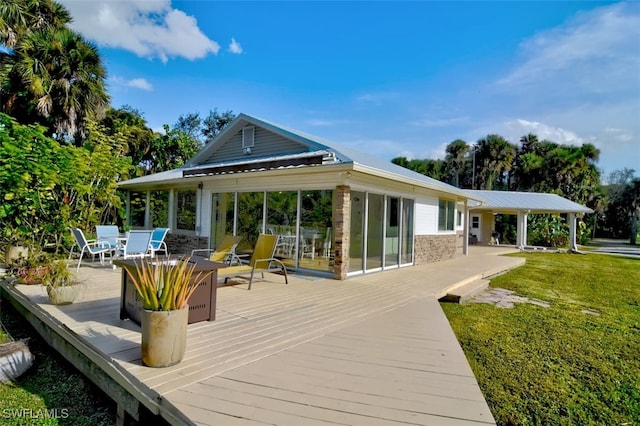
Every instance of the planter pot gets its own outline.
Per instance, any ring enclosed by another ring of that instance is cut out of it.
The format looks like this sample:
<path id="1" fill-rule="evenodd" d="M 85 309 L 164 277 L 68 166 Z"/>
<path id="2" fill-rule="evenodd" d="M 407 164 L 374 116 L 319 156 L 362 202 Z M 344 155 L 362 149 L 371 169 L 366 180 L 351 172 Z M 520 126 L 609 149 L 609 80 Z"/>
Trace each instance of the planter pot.
<path id="1" fill-rule="evenodd" d="M 18 280 L 18 283 L 27 285 L 42 284 L 44 278 L 47 274 L 49 272 L 49 268 L 46 266 L 39 266 L 37 267 L 24 267 L 18 268 L 16 276 Z"/>
<path id="2" fill-rule="evenodd" d="M 29 251 L 28 247 L 20 246 L 9 246 L 5 253 L 5 262 L 8 267 L 14 266 L 17 260 L 21 258 L 26 259 L 28 256 L 28 251 Z"/>
<path id="3" fill-rule="evenodd" d="M 52 304 L 58 305 L 71 304 L 77 299 L 82 285 L 76 284 L 72 285 L 55 287 L 47 286 L 47 293 Z"/>
<path id="4" fill-rule="evenodd" d="M 186 348 L 187 327 L 189 311 L 188 305 L 179 310 L 167 311 L 157 311 L 143 310 L 141 320 L 142 341 L 141 350 L 142 360 L 145 365 L 152 367 L 167 367 L 176 364 L 181 361 L 184 355 Z"/>

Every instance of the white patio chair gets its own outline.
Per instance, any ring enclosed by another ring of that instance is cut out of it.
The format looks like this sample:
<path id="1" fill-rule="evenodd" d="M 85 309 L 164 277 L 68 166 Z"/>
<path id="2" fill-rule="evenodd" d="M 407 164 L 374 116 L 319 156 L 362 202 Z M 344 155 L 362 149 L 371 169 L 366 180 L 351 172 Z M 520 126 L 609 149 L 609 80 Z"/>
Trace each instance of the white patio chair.
<path id="1" fill-rule="evenodd" d="M 118 245 L 119 231 L 117 225 L 96 225 L 96 232 L 97 242 L 102 245 L 106 247 L 110 247 L 115 249 Z"/>
<path id="2" fill-rule="evenodd" d="M 106 247 L 95 240 L 87 240 L 82 230 L 78 228 L 71 228 L 72 233 L 79 249 L 79 261 L 76 270 L 78 271 L 83 257 L 85 253 L 91 254 L 92 256 L 99 255 L 101 265 L 104 265 L 105 254 L 109 253 L 110 257 L 112 258 L 116 248 Z M 71 259 L 73 252 L 73 247 L 68 258 Z"/>
<path id="3" fill-rule="evenodd" d="M 131 230 L 129 233 L 123 248 L 119 249 L 119 255 L 124 259 L 150 257 L 154 257 L 154 251 L 151 242 L 153 231 L 149 230 Z"/>

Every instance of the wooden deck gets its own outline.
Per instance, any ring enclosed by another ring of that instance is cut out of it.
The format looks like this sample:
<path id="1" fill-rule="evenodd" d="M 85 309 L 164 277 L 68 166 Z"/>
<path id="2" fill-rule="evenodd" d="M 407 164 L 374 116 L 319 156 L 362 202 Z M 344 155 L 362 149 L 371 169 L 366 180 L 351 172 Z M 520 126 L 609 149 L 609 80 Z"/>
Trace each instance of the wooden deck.
<path id="1" fill-rule="evenodd" d="M 494 424 L 493 419 L 465 357 L 437 301 L 451 288 L 519 266 L 524 260 L 491 255 L 495 250 L 473 247 L 470 256 L 433 264 L 366 275 L 342 281 L 292 275 L 289 285 L 284 285 L 282 277 L 268 274 L 265 281 L 256 281 L 249 292 L 246 284 L 218 288 L 217 321 L 191 324 L 188 329 L 187 353 L 181 364 L 160 370 L 141 365 L 139 325 L 119 318 L 120 271 L 91 266 L 81 268 L 81 275 L 86 281 L 86 289 L 81 302 L 59 307 L 50 305 L 40 286 L 3 286 L 23 312 L 52 345 L 62 352 L 77 351 L 86 362 L 89 377 L 99 369 L 98 379 L 92 378 L 116 400 L 121 408 L 136 417 L 138 412 L 137 403 L 175 424 L 249 425 L 254 424 L 308 425 L 319 424 L 393 424 L 436 425 Z"/>

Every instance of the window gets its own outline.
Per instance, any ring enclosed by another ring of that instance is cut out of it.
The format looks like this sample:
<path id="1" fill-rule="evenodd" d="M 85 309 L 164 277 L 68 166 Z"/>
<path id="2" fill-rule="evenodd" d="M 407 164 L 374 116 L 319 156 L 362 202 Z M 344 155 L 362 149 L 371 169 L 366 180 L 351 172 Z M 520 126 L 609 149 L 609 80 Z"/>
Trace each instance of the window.
<path id="1" fill-rule="evenodd" d="M 195 231 L 196 227 L 196 190 L 186 190 L 176 192 L 176 229 L 180 230 Z"/>
<path id="2" fill-rule="evenodd" d="M 130 210 L 129 225 L 135 228 L 144 228 L 145 224 L 146 197 L 146 193 L 132 191 L 130 194 Z"/>
<path id="3" fill-rule="evenodd" d="M 478 216 L 472 216 L 471 219 L 471 228 L 474 229 L 479 229 L 479 225 L 480 217 Z"/>
<path id="4" fill-rule="evenodd" d="M 454 228 L 454 223 L 455 205 L 454 201 L 439 199 L 439 212 L 438 231 L 452 231 Z"/>
<path id="5" fill-rule="evenodd" d="M 168 227 L 168 211 L 169 195 L 168 191 L 153 191 L 150 195 L 150 203 L 151 215 L 152 227 Z"/>
<path id="6" fill-rule="evenodd" d="M 457 212 L 457 216 L 456 225 L 457 227 L 461 227 L 462 225 L 462 211 L 458 210 Z"/>

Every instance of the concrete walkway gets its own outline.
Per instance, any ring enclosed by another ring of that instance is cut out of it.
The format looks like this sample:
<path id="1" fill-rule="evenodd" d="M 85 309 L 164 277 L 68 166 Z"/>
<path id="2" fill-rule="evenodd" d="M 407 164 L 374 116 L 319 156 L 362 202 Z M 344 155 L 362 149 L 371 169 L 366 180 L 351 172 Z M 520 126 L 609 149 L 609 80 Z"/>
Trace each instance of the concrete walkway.
<path id="1" fill-rule="evenodd" d="M 594 246 L 595 248 L 589 252 L 616 255 L 638 257 L 640 257 L 640 245 L 633 246 L 629 244 L 629 240 L 605 239 L 593 239 L 590 243 L 589 247 Z"/>

